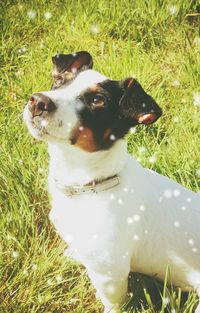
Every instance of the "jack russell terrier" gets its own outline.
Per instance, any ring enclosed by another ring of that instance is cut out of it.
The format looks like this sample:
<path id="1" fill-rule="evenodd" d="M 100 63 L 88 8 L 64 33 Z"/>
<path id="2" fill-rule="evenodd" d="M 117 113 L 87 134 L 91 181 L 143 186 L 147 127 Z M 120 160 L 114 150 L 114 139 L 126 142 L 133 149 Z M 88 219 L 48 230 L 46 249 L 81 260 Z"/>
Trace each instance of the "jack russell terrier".
<path id="1" fill-rule="evenodd" d="M 51 90 L 32 94 L 24 110 L 24 118 L 31 134 L 36 138 L 47 142 L 50 159 L 49 174 L 49 188 L 52 199 L 51 219 L 62 238 L 68 243 L 70 254 L 87 268 L 89 277 L 105 307 L 105 313 L 116 312 L 126 299 L 129 272 L 138 272 L 150 275 L 154 275 L 163 280 L 168 266 L 173 284 L 185 290 L 194 289 L 200 297 L 200 196 L 166 177 L 144 168 L 128 155 L 124 138 L 130 128 L 138 124 L 151 124 L 161 116 L 162 111 L 152 97 L 145 92 L 137 80 L 133 78 L 117 81 L 108 78 L 92 69 L 92 57 L 88 52 L 82 51 L 66 55 L 59 54 L 52 58 L 54 83 Z M 200 304 L 194 311 L 200 313 Z"/>

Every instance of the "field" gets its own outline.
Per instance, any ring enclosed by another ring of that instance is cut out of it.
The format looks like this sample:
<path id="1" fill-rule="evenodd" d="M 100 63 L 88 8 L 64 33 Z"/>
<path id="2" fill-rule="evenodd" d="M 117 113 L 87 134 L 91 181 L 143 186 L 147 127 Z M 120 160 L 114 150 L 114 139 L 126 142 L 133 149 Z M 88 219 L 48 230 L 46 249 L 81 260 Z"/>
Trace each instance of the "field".
<path id="1" fill-rule="evenodd" d="M 200 26 L 200 3 L 196 0 L 133 0 L 100 1 L 89 0 L 19 1 L 3 0 L 0 5 L 2 27 L 1 32 L 1 68 L 0 153 L 0 313 L 102 313 L 102 304 L 95 299 L 95 294 L 84 268 L 64 256 L 65 245 L 56 233 L 48 218 L 50 207 L 47 188 L 48 156 L 45 143 L 38 142 L 29 135 L 22 119 L 23 108 L 32 93 L 49 89 L 51 85 L 51 57 L 58 52 L 68 53 L 81 50 L 88 50 L 93 56 L 95 69 L 114 79 L 122 79 L 132 75 L 136 76 L 142 85 L 156 100 L 163 109 L 163 117 L 154 125 L 147 127 L 137 127 L 127 136 L 129 152 L 133 155 L 145 166 L 153 169 L 171 178 L 197 192 L 200 191 Z M 176 291 L 170 286 L 162 288 L 159 282 L 137 274 L 131 281 L 136 281 L 132 292 L 133 296 L 127 307 L 127 312 L 151 312 L 192 313 L 197 300 L 195 294 L 191 294 L 180 310 L 183 297 L 180 290 Z M 159 292 L 161 304 L 159 309 L 153 306 L 158 302 Z"/>

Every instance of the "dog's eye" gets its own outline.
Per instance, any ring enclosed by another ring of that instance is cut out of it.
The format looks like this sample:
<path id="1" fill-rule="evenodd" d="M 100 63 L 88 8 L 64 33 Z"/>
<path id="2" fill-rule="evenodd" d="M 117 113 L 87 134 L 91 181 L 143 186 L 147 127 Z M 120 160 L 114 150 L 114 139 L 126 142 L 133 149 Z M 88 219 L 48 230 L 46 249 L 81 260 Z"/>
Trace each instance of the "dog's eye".
<path id="1" fill-rule="evenodd" d="M 92 107 L 95 108 L 103 108 L 105 105 L 105 100 L 103 96 L 101 95 L 96 94 L 96 95 L 93 96 L 92 103 Z"/>

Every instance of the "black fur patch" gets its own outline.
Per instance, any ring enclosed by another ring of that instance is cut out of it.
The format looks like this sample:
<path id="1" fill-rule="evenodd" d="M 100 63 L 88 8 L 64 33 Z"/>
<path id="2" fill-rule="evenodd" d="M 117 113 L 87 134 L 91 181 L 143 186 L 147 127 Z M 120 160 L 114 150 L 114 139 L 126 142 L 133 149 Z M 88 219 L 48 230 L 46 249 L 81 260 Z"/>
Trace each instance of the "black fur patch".
<path id="1" fill-rule="evenodd" d="M 130 128 L 138 124 L 138 117 L 142 114 L 147 114 L 151 112 L 155 112 L 156 119 L 160 117 L 162 113 L 161 110 L 154 100 L 148 95 L 145 92 L 139 83 L 131 78 L 123 81 L 106 80 L 88 89 L 78 97 L 78 99 L 82 105 L 76 109 L 79 117 L 81 127 L 89 128 L 92 132 L 97 150 L 109 149 L 117 139 L 122 138 L 125 136 Z M 73 134 L 71 139 L 72 143 L 77 144 Z"/>

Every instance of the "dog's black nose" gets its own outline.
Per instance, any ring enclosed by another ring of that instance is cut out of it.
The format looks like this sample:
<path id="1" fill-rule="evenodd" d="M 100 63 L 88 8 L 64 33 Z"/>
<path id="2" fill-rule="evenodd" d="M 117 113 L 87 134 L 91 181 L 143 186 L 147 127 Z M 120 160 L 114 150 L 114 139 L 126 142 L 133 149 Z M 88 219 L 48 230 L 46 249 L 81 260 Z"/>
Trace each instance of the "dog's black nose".
<path id="1" fill-rule="evenodd" d="M 32 113 L 33 117 L 42 115 L 43 112 L 50 112 L 48 113 L 55 111 L 56 107 L 55 103 L 48 97 L 47 96 L 40 93 L 35 93 L 30 97 L 29 101 L 28 106 L 30 112 Z"/>

